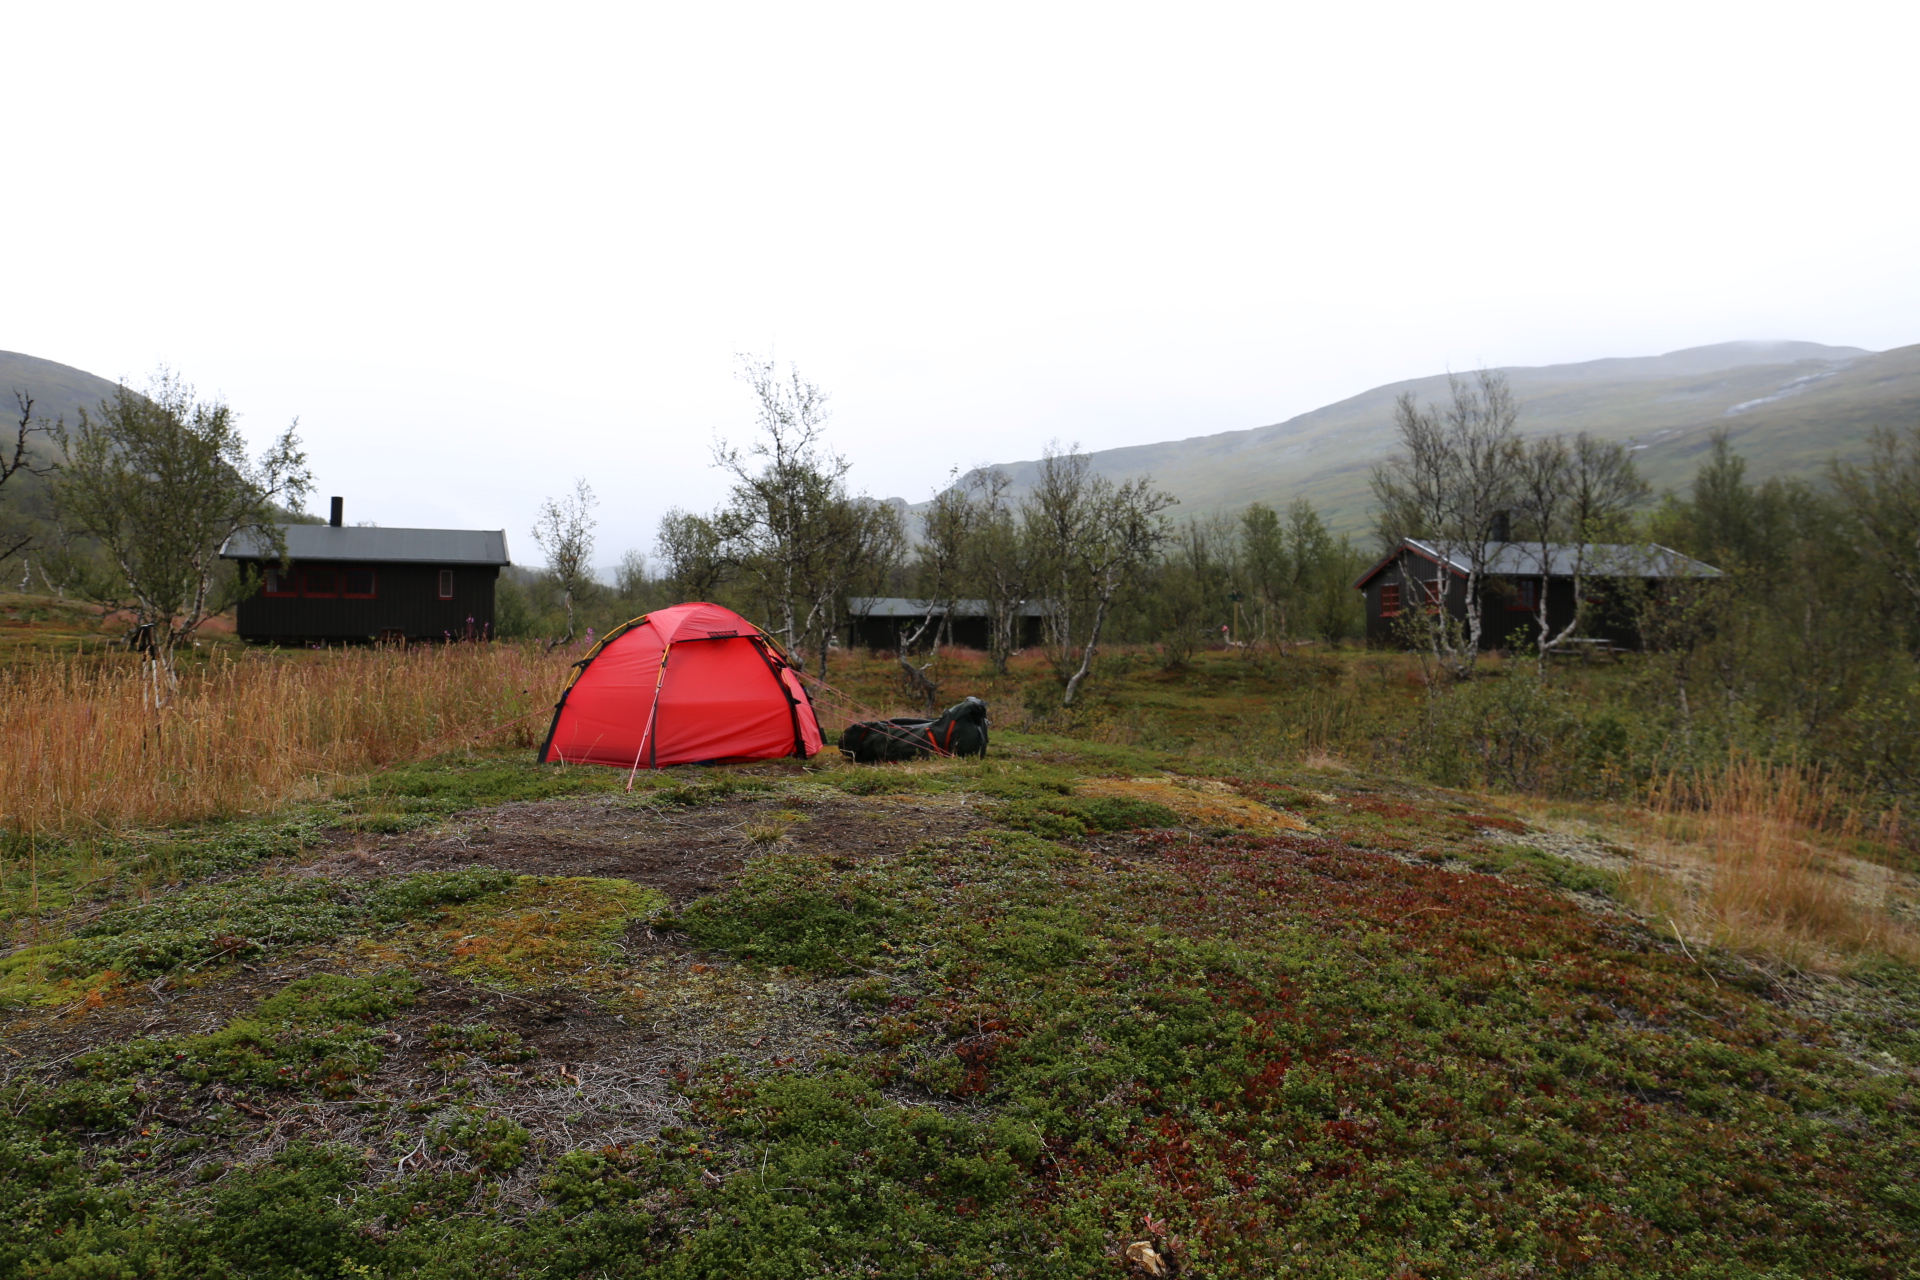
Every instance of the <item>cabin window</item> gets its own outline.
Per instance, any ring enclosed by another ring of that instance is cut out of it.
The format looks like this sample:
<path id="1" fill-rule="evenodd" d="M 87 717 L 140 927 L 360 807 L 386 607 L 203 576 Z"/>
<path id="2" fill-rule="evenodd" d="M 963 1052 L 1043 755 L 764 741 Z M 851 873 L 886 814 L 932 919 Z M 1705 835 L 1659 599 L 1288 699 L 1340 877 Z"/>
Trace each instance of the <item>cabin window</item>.
<path id="1" fill-rule="evenodd" d="M 377 582 L 375 570 L 367 567 L 354 567 L 341 570 L 341 594 L 347 598 L 370 599 L 375 598 Z"/>
<path id="2" fill-rule="evenodd" d="M 1441 591 L 1441 585 L 1439 579 L 1433 579 L 1419 584 L 1424 590 L 1424 596 L 1427 614 L 1436 614 L 1440 611 Z"/>
<path id="3" fill-rule="evenodd" d="M 1396 584 L 1383 584 L 1380 590 L 1380 617 L 1387 618 L 1398 616 L 1400 609 L 1400 586 Z"/>
<path id="4" fill-rule="evenodd" d="M 438 595 L 441 600 L 452 600 L 454 595 L 454 572 L 449 569 L 441 569 L 438 575 Z"/>
<path id="5" fill-rule="evenodd" d="M 304 594 L 309 597 L 331 598 L 338 594 L 338 572 L 333 566 L 309 567 L 304 570 Z"/>
<path id="6" fill-rule="evenodd" d="M 297 571 L 290 568 L 284 569 L 275 566 L 266 569 L 261 592 L 266 596 L 281 598 L 298 596 L 298 584 Z"/>
<path id="7" fill-rule="evenodd" d="M 1508 606 L 1511 610 L 1534 611 L 1539 604 L 1539 581 L 1534 579 L 1519 579 L 1514 582 L 1515 594 Z"/>

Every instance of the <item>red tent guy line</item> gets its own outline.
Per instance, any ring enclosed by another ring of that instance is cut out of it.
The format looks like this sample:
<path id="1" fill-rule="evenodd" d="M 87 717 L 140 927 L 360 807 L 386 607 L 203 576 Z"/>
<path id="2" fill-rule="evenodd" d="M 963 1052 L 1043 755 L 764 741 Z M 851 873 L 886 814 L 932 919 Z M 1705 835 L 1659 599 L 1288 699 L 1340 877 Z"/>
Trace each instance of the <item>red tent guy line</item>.
<path id="1" fill-rule="evenodd" d="M 711 603 L 693 602 L 658 610 L 613 629 L 582 659 L 555 709 L 553 723 L 538 759 L 556 763 L 595 763 L 637 770 L 678 764 L 810 756 L 824 743 L 812 705 L 792 665 L 762 632 L 736 613 Z"/>

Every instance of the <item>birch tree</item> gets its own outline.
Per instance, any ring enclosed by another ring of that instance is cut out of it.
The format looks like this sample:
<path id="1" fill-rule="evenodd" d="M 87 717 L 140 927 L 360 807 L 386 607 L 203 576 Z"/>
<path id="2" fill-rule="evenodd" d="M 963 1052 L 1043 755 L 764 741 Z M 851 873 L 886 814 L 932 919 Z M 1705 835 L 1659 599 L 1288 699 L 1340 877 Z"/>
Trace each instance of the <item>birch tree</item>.
<path id="1" fill-rule="evenodd" d="M 952 619 L 960 600 L 967 554 L 976 522 L 976 511 L 966 490 L 958 486 L 951 475 L 948 484 L 936 493 L 921 515 L 921 537 L 914 566 L 914 600 L 925 609 L 912 633 L 900 635 L 895 654 L 908 690 L 925 701 L 930 711 L 937 710 L 939 683 L 932 674 L 942 642 L 951 642 Z M 931 634 L 926 661 L 915 667 L 907 655 Z"/>
<path id="2" fill-rule="evenodd" d="M 722 440 L 714 448 L 715 464 L 733 476 L 733 488 L 722 521 L 727 527 L 733 558 L 757 579 L 775 633 L 789 653 L 797 654 L 806 617 L 800 589 L 810 561 L 819 558 L 828 539 L 838 535 L 827 509 L 835 495 L 842 495 L 850 462 L 826 447 L 827 396 L 792 368 L 782 377 L 774 361 L 742 356 L 740 376 L 755 396 L 757 435 L 744 450 Z"/>
<path id="3" fill-rule="evenodd" d="M 711 601 L 716 589 L 736 567 L 727 554 L 728 533 L 716 519 L 674 507 L 662 517 L 656 536 L 655 555 L 662 568 L 662 579 L 675 601 Z"/>
<path id="4" fill-rule="evenodd" d="M 825 679 L 831 641 L 838 632 L 846 596 L 857 582 L 884 578 L 901 557 L 907 542 L 904 524 L 893 506 L 840 490 L 826 496 L 815 508 L 812 519 L 819 536 L 811 541 L 812 554 L 801 563 L 794 580 L 805 610 L 799 621 L 800 655 L 812 654 L 819 678 Z"/>
<path id="5" fill-rule="evenodd" d="M 57 464 L 47 460 L 39 451 L 36 439 L 55 440 L 65 425 L 59 422 L 50 424 L 33 412 L 33 398 L 22 391 L 14 390 L 19 414 L 11 442 L 0 442 L 0 490 L 17 475 L 46 476 L 57 470 Z M 10 525 L 0 535 L 0 562 L 26 550 L 34 541 L 32 533 Z"/>
<path id="6" fill-rule="evenodd" d="M 1483 605 L 1496 524 L 1515 504 L 1520 446 L 1515 429 L 1519 408 L 1502 374 L 1483 369 L 1471 381 L 1449 376 L 1449 404 L 1421 406 L 1411 392 L 1401 394 L 1394 409 L 1401 451 L 1374 469 L 1370 481 L 1379 509 L 1379 530 L 1389 550 L 1404 537 L 1420 538 L 1434 548 L 1440 559 L 1426 600 L 1408 601 L 1437 662 L 1457 678 L 1469 677 L 1477 661 L 1483 632 Z M 1424 581 L 1421 558 L 1403 550 L 1400 567 L 1409 586 Z M 1456 619 L 1449 607 L 1454 572 L 1463 579 L 1464 616 Z"/>
<path id="7" fill-rule="evenodd" d="M 743 356 L 741 376 L 757 400 L 756 436 L 744 450 L 722 441 L 715 445 L 714 462 L 734 478 L 729 501 L 715 521 L 727 540 L 724 555 L 756 581 L 774 633 L 798 662 L 810 647 L 824 677 L 829 639 L 837 632 L 847 586 L 900 555 L 905 534 L 892 507 L 850 493 L 845 480 L 851 464 L 826 446 L 827 396 L 791 366 L 783 376 L 773 361 Z"/>
<path id="8" fill-rule="evenodd" d="M 1144 477 L 1118 485 L 1091 472 L 1091 459 L 1075 447 L 1062 451 L 1055 444 L 1043 454 L 1038 480 L 1022 507 L 1023 523 L 1043 571 L 1042 578 L 1058 590 L 1058 599 L 1049 602 L 1048 617 L 1061 668 L 1077 663 L 1065 680 L 1062 705 L 1069 708 L 1087 678 L 1115 600 L 1134 583 L 1170 535 L 1163 514 L 1176 500 Z M 1085 615 L 1085 630 L 1076 636 L 1075 617 Z"/>
<path id="9" fill-rule="evenodd" d="M 1516 506 L 1531 527 L 1530 547 L 1539 582 L 1534 608 L 1536 662 L 1542 671 L 1548 655 L 1579 635 L 1588 619 L 1588 579 L 1595 567 L 1593 547 L 1599 539 L 1613 536 L 1623 516 L 1647 496 L 1650 487 L 1638 474 L 1626 444 L 1597 440 L 1581 431 L 1570 445 L 1558 435 L 1531 441 L 1516 461 Z M 1556 633 L 1549 621 L 1549 584 L 1555 568 L 1555 546 L 1565 546 L 1560 566 L 1571 579 L 1574 612 Z M 1598 568 L 1621 568 L 1608 562 Z"/>
<path id="10" fill-rule="evenodd" d="M 241 532 L 284 560 L 285 544 L 276 508 L 300 511 L 312 483 L 294 422 L 256 458 L 249 457 L 232 409 L 219 399 L 203 400 L 177 374 L 162 368 L 142 394 L 122 383 L 94 414 L 82 409 L 77 428 L 59 433 L 68 457 L 55 488 L 56 509 L 71 528 L 96 540 L 126 586 L 140 627 L 149 629 L 156 693 L 162 700 L 174 677 L 176 651 L 211 614 L 221 545 Z"/>
<path id="11" fill-rule="evenodd" d="M 1851 537 L 1863 559 L 1882 568 L 1904 602 L 1909 644 L 1920 649 L 1920 426 L 1901 433 L 1880 429 L 1870 435 L 1868 464 L 1864 467 L 1836 462 L 1831 465 L 1832 479 L 1845 504 Z"/>
<path id="12" fill-rule="evenodd" d="M 573 492 L 558 499 L 548 498 L 542 504 L 532 531 L 533 538 L 546 557 L 549 570 L 562 590 L 566 621 L 566 634 L 551 643 L 550 648 L 573 641 L 575 631 L 575 597 L 590 575 L 590 560 L 595 542 L 596 520 L 592 513 L 598 501 L 587 481 L 582 477 L 576 481 Z"/>
<path id="13" fill-rule="evenodd" d="M 964 575 L 985 601 L 988 616 L 989 656 L 995 673 L 1005 675 L 1010 657 L 1017 646 L 1020 611 L 1032 589 L 1032 558 L 1008 494 L 1012 479 L 1000 468 L 986 468 L 975 471 L 970 478 L 968 500 L 973 512 Z"/>

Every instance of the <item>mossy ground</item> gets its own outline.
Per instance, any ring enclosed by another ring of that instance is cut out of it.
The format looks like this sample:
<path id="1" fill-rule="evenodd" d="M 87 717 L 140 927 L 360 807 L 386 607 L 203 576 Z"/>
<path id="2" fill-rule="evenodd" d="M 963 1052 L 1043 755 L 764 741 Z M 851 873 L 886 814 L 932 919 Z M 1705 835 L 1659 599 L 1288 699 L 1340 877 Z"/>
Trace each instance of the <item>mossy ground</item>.
<path id="1" fill-rule="evenodd" d="M 111 877 L 11 918 L 0 1161 L 0 1276 L 1074 1276 L 1127 1274 L 1126 1246 L 1145 1239 L 1184 1276 L 1902 1276 L 1920 1239 L 1920 976 L 1890 961 L 1817 981 L 1682 947 L 1609 905 L 1610 872 L 1526 844 L 1527 826 L 1489 799 L 1205 748 L 1000 732 L 988 760 L 855 770 L 828 759 L 642 777 L 464 755 L 398 770 L 272 822 L 126 837 Z M 1097 780 L 1187 780 L 1187 798 Z"/>

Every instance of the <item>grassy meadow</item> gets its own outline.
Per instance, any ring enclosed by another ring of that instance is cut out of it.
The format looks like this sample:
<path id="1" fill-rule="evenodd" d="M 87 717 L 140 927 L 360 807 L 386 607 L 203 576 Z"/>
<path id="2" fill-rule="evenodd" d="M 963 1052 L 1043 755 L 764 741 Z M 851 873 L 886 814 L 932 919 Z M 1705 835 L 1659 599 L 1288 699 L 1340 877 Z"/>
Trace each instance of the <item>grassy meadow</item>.
<path id="1" fill-rule="evenodd" d="M 1172 667 L 1148 649 L 1110 653 L 1083 705 L 1064 713 L 1045 659 L 1027 654 L 997 678 L 978 655 L 949 652 L 935 671 L 942 701 L 986 697 L 995 725 L 989 757 L 860 769 L 836 756 L 641 774 L 531 763 L 573 653 L 510 645 L 272 654 L 210 644 L 160 713 L 123 657 L 66 650 L 6 667 L 0 750 L 0 1277 L 657 1276 L 1905 1276 L 1920 1239 L 1920 967 L 1912 841 L 1899 806 L 1793 760 L 1690 759 L 1566 710 L 1634 696 L 1636 665 L 1501 666 L 1463 695 L 1435 689 L 1414 657 L 1319 647 L 1205 652 Z M 823 722 L 910 711 L 890 660 L 839 655 L 819 696 Z"/>

